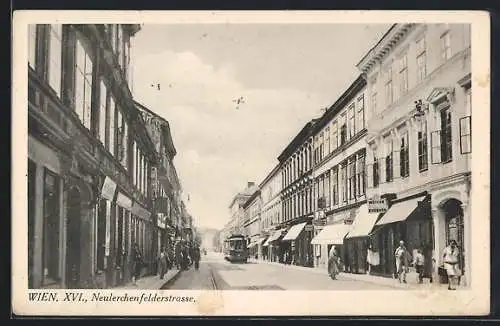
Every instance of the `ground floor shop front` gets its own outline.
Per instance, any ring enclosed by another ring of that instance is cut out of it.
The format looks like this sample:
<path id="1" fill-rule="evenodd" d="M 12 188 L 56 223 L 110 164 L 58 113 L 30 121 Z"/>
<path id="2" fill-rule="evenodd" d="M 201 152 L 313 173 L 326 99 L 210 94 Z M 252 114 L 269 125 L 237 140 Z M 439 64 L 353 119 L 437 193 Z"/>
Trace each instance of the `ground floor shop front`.
<path id="1" fill-rule="evenodd" d="M 124 191 L 117 183 L 97 169 L 75 157 L 49 146 L 30 136 L 28 150 L 28 288 L 102 288 L 118 286 L 131 278 L 131 252 L 132 244 L 137 243 L 144 256 L 144 273 L 148 273 L 152 266 L 154 254 L 153 241 L 156 228 L 151 221 L 149 211 L 142 205 L 132 200 L 132 196 Z"/>

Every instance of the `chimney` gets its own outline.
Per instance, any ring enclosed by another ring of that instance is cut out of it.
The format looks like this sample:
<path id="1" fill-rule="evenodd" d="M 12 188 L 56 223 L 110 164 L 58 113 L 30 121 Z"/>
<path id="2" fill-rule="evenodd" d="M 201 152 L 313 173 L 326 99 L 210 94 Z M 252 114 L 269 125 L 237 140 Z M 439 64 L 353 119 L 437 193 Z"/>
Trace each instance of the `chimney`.
<path id="1" fill-rule="evenodd" d="M 247 188 L 250 188 L 254 186 L 255 184 L 255 182 L 252 182 L 248 181 L 247 184 Z"/>

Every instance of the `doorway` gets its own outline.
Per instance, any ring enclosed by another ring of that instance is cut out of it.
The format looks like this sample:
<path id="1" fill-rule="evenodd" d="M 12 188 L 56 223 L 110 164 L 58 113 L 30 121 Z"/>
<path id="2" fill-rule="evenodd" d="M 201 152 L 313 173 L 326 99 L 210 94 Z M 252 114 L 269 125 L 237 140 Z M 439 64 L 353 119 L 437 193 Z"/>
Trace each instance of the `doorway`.
<path id="1" fill-rule="evenodd" d="M 81 194 L 77 187 L 71 187 L 68 193 L 67 218 L 67 230 L 66 253 L 66 284 L 67 288 L 78 288 L 80 280 L 80 275 L 81 235 Z"/>
<path id="2" fill-rule="evenodd" d="M 445 231 L 446 241 L 445 246 L 449 244 L 453 240 L 455 240 L 459 249 L 460 254 L 459 257 L 459 268 L 463 276 L 464 270 L 466 267 L 464 263 L 464 231 L 463 210 L 461 206 L 462 202 L 456 199 L 447 199 L 441 206 L 442 211 L 444 212 L 445 222 Z"/>

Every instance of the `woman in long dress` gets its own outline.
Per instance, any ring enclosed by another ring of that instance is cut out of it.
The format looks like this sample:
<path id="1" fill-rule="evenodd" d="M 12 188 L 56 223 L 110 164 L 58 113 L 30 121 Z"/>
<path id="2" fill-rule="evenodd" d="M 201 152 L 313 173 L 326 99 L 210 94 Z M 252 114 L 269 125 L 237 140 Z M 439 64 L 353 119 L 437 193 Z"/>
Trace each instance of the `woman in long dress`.
<path id="1" fill-rule="evenodd" d="M 328 270 L 330 277 L 334 280 L 336 280 L 336 276 L 339 274 L 340 270 L 339 261 L 339 257 L 336 252 L 335 247 L 336 246 L 332 246 L 329 253 L 328 264 Z"/>

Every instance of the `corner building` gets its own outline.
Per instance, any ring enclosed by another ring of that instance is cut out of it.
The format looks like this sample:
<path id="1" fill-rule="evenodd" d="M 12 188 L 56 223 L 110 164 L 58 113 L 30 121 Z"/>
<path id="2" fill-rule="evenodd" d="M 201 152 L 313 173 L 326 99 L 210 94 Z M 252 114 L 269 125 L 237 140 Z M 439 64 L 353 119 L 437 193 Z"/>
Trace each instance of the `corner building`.
<path id="1" fill-rule="evenodd" d="M 437 280 L 438 270 L 442 264 L 442 251 L 450 240 L 456 240 L 461 251 L 460 264 L 463 285 L 470 280 L 471 229 L 470 202 L 471 168 L 471 70 L 470 25 L 454 24 L 394 24 L 373 48 L 369 50 L 357 65 L 367 78 L 370 106 L 367 118 L 367 197 L 387 202 L 386 210 L 375 224 L 371 239 L 375 251 L 379 253 L 380 265 L 373 269 L 375 273 L 390 276 L 395 273 L 394 251 L 400 240 L 404 240 L 413 255 L 416 249 L 422 249 L 426 259 L 425 276 Z"/>

